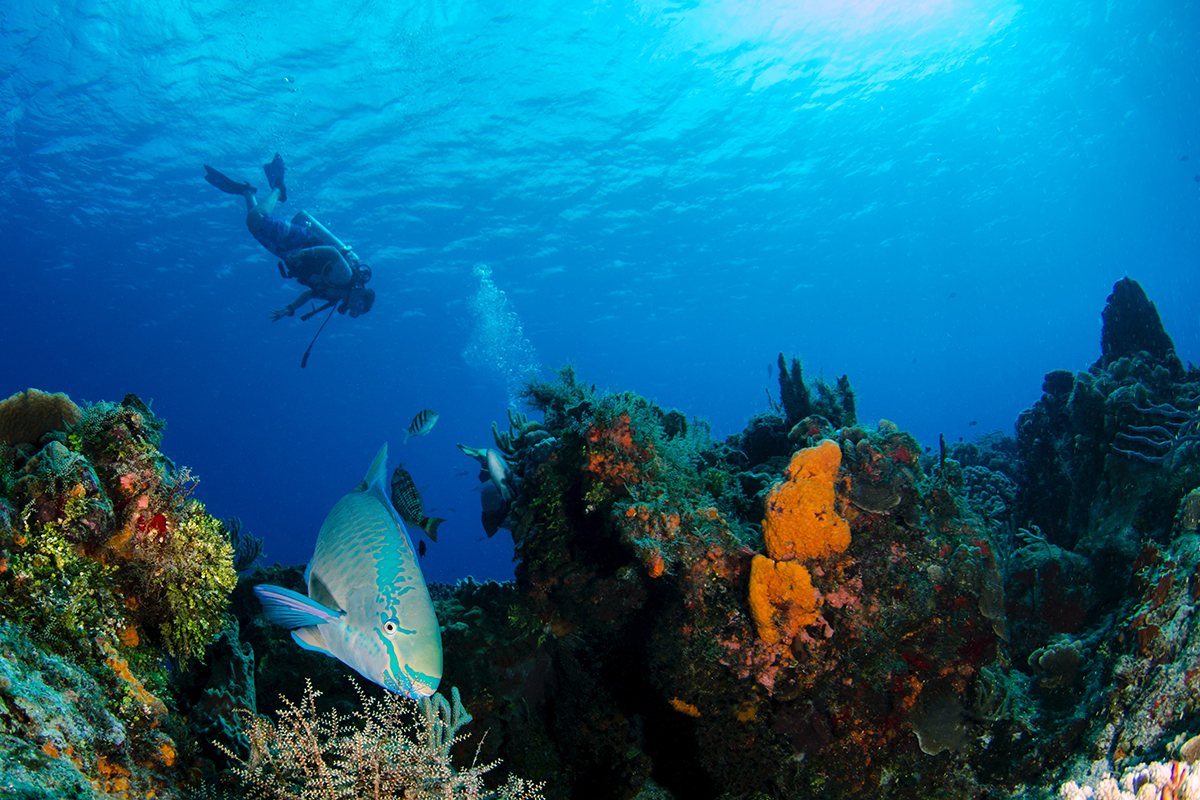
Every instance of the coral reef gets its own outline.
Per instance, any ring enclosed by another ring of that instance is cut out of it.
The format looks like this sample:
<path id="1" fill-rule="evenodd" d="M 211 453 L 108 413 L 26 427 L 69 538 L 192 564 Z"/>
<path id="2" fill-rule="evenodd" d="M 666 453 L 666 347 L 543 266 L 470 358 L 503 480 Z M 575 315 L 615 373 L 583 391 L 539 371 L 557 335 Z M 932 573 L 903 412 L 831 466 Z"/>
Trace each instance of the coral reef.
<path id="1" fill-rule="evenodd" d="M 1086 782 L 1149 758 L 1170 759 L 1200 730 L 1200 627 L 1194 624 L 1200 554 L 1200 449 L 1192 436 L 1200 373 L 1182 368 L 1136 283 L 1113 290 L 1101 359 L 1087 372 L 1048 374 L 1039 403 L 1020 417 L 1014 438 L 998 432 L 931 451 L 886 420 L 873 427 L 855 425 L 850 389 L 809 392 L 798 361 L 780 363 L 781 399 L 724 442 L 712 441 L 703 423 L 684 420 L 631 393 L 599 393 L 568 369 L 524 392 L 530 414 L 509 413 L 509 432 L 493 434 L 518 480 L 504 523 L 512 531 L 519 561 L 513 585 L 459 584 L 440 599 L 448 680 L 485 688 L 478 719 L 487 732 L 485 751 L 549 782 L 547 798 L 634 796 L 663 786 L 678 797 L 1049 797 L 1066 781 Z M 1124 791 L 1183 792 L 1184 783 L 1136 773 Z M 1140 444 L 1147 459 L 1122 452 Z"/>
<path id="2" fill-rule="evenodd" d="M 828 783 L 861 788 L 882 782 L 886 770 L 918 775 L 918 727 L 930 748 L 965 750 L 977 728 L 978 676 L 995 661 L 1004 616 L 1000 574 L 984 534 L 954 509 L 939 536 L 924 538 L 924 480 L 916 441 L 887 424 L 876 430 L 841 427 L 811 414 L 789 427 L 776 416 L 783 456 L 755 468 L 757 490 L 748 497 L 741 442 L 714 443 L 701 421 L 681 421 L 633 393 L 599 394 L 565 371 L 555 383 L 531 385 L 525 396 L 544 418 L 537 429 L 526 417 L 510 418 L 510 431 L 546 431 L 535 443 L 511 443 L 509 459 L 521 488 L 508 517 L 519 557 L 515 587 L 502 591 L 463 586 L 438 609 L 446 626 L 447 680 L 492 688 L 478 719 L 488 730 L 489 751 L 548 783 L 547 797 L 631 796 L 650 786 L 650 773 L 681 796 L 714 797 L 713 785 L 732 795 L 806 793 Z M 896 779 L 900 791 L 911 790 L 929 777 Z M 488 642 L 504 642 L 501 658 L 489 657 Z M 853 662 L 859 679 L 849 685 L 842 675 Z M 853 755 L 875 753 L 870 769 Z"/>
<path id="3" fill-rule="evenodd" d="M 10 754 L 32 744 L 63 778 L 55 785 L 85 785 L 98 795 L 178 797 L 182 755 L 194 756 L 194 740 L 183 717 L 173 709 L 172 669 L 164 654 L 182 665 L 200 654 L 225 625 L 224 608 L 236 580 L 228 536 L 192 495 L 198 482 L 186 468 L 179 469 L 159 451 L 163 423 L 133 394 L 119 404 L 99 402 L 80 410 L 62 396 L 30 391 L 16 396 L 25 431 L 44 431 L 13 446 L 0 444 L 0 620 L 5 620 L 0 699 L 0 726 L 8 737 Z"/>
<path id="4" fill-rule="evenodd" d="M 467 686 L 480 738 L 469 745 L 456 734 L 466 715 L 456 694 L 419 708 L 373 687 L 355 687 L 338 661 L 295 648 L 286 632 L 264 623 L 251 591 L 262 582 L 303 590 L 301 568 L 253 566 L 233 588 L 234 568 L 250 567 L 256 548 L 234 521 L 222 526 L 192 497 L 196 479 L 160 454 L 162 424 L 137 397 L 87 407 L 75 423 L 52 423 L 31 441 L 0 449 L 0 690 L 0 788 L 30 794 L 176 796 L 185 781 L 215 780 L 230 793 L 239 774 L 259 796 L 658 797 L 723 800 L 795 797 L 1154 798 L 1195 796 L 1200 737 L 1200 369 L 1183 366 L 1144 291 L 1129 279 L 1117 284 L 1105 310 L 1100 359 L 1085 371 L 1048 373 L 1041 398 L 1018 418 L 1015 431 L 927 449 L 890 421 L 859 425 L 849 379 L 805 385 L 799 361 L 780 358 L 780 397 L 736 434 L 715 442 L 706 424 L 629 392 L 599 392 L 568 368 L 525 387 L 526 410 L 507 410 L 507 430 L 493 424 L 494 449 L 462 448 L 503 477 L 506 493 L 487 519 L 511 530 L 518 560 L 514 582 L 430 587 L 443 632 L 446 686 Z M 160 654 L 173 651 L 189 668 L 170 678 Z M 497 760 L 543 787 L 488 772 Z M 299 677 L 310 681 L 300 702 L 282 701 Z"/>
<path id="5" fill-rule="evenodd" d="M 1060 787 L 1060 796 L 1069 800 L 1084 800 L 1089 797 L 1098 800 L 1139 800 L 1144 797 L 1153 800 L 1195 800 L 1200 797 L 1200 772 L 1195 771 L 1195 765 L 1184 762 L 1170 761 L 1136 765 L 1126 770 L 1119 780 L 1105 773 L 1094 784 L 1086 783 L 1082 786 L 1073 780 Z"/>

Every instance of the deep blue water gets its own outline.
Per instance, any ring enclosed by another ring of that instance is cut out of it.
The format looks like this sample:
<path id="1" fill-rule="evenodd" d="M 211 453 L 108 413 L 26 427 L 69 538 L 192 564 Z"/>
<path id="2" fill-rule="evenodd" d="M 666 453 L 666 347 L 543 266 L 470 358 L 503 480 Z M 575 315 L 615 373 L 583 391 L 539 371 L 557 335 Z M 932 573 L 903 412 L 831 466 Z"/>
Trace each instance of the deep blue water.
<path id="1" fill-rule="evenodd" d="M 1200 6 L 1180 0 L 1027 3 L 993 0 L 902 2 L 287 2 L 12 2 L 0 9 L 0 217 L 6 292 L 0 324 L 0 397 L 32 386 L 88 401 L 138 394 L 169 422 L 163 450 L 200 476 L 197 494 L 217 516 L 236 515 L 266 542 L 269 561 L 305 562 L 325 512 L 360 480 L 381 441 L 410 469 L 434 512 L 449 519 L 424 563 L 429 579 L 510 576 L 511 538 L 483 538 L 472 463 L 453 444 L 486 445 L 524 368 L 574 363 L 583 378 L 707 418 L 720 437 L 736 431 L 778 391 L 771 365 L 779 351 L 802 357 L 808 376 L 850 374 L 863 420 L 891 419 L 926 443 L 1004 429 L 1039 396 L 1044 372 L 1084 368 L 1099 356 L 1100 312 L 1114 281 L 1130 274 L 1156 302 L 1183 359 L 1200 361 Z M 244 228 L 242 203 L 203 182 L 202 162 L 266 188 L 259 166 L 278 150 L 289 164 L 287 216 L 306 207 L 372 263 L 377 306 L 360 320 L 334 316 L 302 371 L 299 360 L 321 320 L 269 322 L 266 314 L 298 293 Z M 442 414 L 432 435 L 400 444 L 410 418 L 426 406 Z"/>

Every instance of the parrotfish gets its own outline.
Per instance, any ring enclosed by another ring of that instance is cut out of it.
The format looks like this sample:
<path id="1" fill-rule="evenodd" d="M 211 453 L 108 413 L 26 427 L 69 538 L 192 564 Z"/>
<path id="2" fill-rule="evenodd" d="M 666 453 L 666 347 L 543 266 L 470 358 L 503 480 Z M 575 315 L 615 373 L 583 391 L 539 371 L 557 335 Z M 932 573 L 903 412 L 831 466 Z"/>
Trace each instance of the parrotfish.
<path id="1" fill-rule="evenodd" d="M 437 528 L 446 519 L 426 517 L 423 502 L 410 474 L 401 464 L 394 470 L 391 480 L 391 498 L 393 505 L 403 520 L 423 530 L 433 542 L 437 543 Z"/>
<path id="2" fill-rule="evenodd" d="M 427 434 L 433 429 L 439 418 L 439 414 L 431 409 L 424 409 L 417 414 L 413 419 L 405 432 L 405 444 L 409 438 Z"/>
<path id="3" fill-rule="evenodd" d="M 494 535 L 507 517 L 511 501 L 516 498 L 516 479 L 509 469 L 508 462 L 500 452 L 489 448 L 472 448 L 458 443 L 460 450 L 480 463 L 482 468 L 479 474 L 480 483 L 475 490 L 481 492 L 481 521 L 489 539 Z"/>
<path id="4" fill-rule="evenodd" d="M 489 448 L 471 448 L 461 444 L 457 444 L 460 450 L 480 463 L 482 468 L 480 478 L 482 482 L 490 481 L 491 485 L 500 495 L 504 502 L 511 502 L 516 496 L 516 479 L 509 467 L 507 459 L 499 451 Z M 484 491 L 483 487 L 477 487 L 478 490 Z"/>
<path id="5" fill-rule="evenodd" d="M 516 496 L 515 478 L 510 471 L 507 461 L 502 454 L 493 449 L 487 449 L 486 454 L 486 468 L 492 482 L 505 502 L 511 502 Z"/>
<path id="6" fill-rule="evenodd" d="M 339 500 L 329 512 L 319 532 L 314 553 L 305 574 L 308 596 L 277 586 L 264 584 L 254 587 L 269 621 L 292 630 L 292 637 L 300 647 L 336 658 L 370 680 L 393 692 L 417 699 L 435 693 L 442 676 L 443 654 L 438 620 L 411 540 L 384 487 L 388 447 L 384 443 L 360 485 Z"/>

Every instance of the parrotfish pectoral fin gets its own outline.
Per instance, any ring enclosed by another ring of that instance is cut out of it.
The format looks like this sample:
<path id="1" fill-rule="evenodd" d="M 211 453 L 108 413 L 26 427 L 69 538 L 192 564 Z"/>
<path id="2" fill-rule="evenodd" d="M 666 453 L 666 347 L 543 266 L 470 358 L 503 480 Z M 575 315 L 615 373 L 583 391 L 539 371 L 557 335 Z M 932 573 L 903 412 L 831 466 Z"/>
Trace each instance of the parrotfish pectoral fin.
<path id="1" fill-rule="evenodd" d="M 292 631 L 291 635 L 296 644 L 305 650 L 321 653 L 327 656 L 337 658 L 329 651 L 319 627 L 314 626 L 307 626 Z"/>
<path id="2" fill-rule="evenodd" d="M 265 584 L 254 586 L 254 592 L 262 605 L 264 614 L 270 622 L 284 628 L 293 629 L 336 621 L 340 615 L 305 596 L 286 588 Z"/>

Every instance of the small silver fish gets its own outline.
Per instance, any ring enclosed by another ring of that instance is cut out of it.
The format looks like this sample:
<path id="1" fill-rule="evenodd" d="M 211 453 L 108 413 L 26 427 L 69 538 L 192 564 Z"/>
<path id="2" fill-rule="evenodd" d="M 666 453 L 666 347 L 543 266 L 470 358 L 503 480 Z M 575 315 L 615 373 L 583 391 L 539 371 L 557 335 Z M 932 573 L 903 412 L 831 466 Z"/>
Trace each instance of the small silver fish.
<path id="1" fill-rule="evenodd" d="M 437 422 L 439 418 L 439 414 L 431 409 L 424 409 L 417 414 L 412 420 L 405 433 L 405 444 L 410 437 L 413 437 L 428 434 Z"/>
<path id="2" fill-rule="evenodd" d="M 361 484 L 335 504 L 321 527 L 313 555 L 305 574 L 308 596 L 280 587 L 262 584 L 253 588 L 269 621 L 292 630 L 292 638 L 302 648 L 337 658 L 365 677 L 391 691 L 415 699 L 434 695 L 442 676 L 443 660 L 440 628 L 412 541 L 384 489 L 387 457 L 387 445 L 382 446 Z"/>

